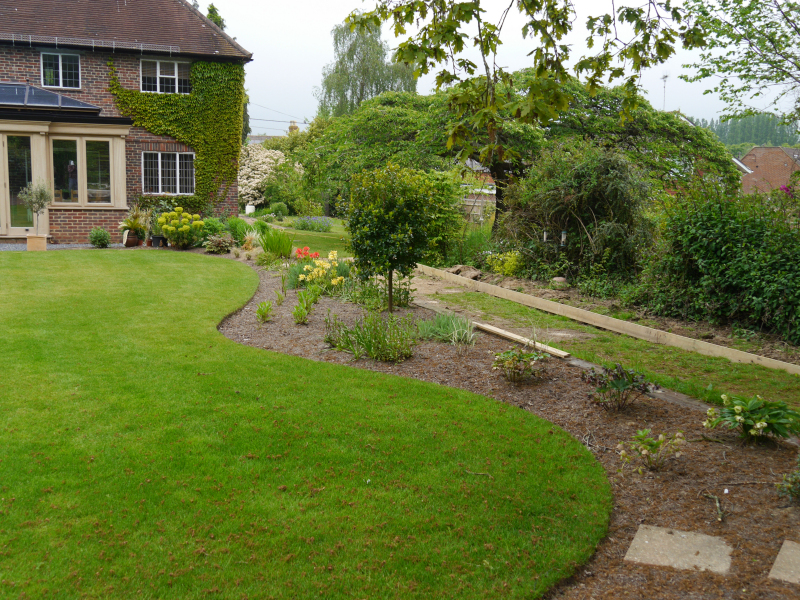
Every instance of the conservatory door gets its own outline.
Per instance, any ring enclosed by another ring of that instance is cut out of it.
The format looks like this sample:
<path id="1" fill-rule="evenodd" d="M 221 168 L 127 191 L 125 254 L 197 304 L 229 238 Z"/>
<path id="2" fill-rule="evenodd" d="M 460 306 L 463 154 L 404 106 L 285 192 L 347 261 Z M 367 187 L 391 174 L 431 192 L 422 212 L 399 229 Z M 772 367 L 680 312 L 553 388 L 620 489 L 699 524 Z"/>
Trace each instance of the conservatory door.
<path id="1" fill-rule="evenodd" d="M 8 236 L 25 236 L 29 233 L 35 233 L 35 219 L 31 211 L 24 206 L 19 197 L 19 193 L 22 189 L 33 181 L 32 174 L 32 164 L 31 135 L 22 135 L 2 134 L 0 138 L 0 234 Z M 40 225 L 40 229 L 45 230 L 45 226 Z"/>

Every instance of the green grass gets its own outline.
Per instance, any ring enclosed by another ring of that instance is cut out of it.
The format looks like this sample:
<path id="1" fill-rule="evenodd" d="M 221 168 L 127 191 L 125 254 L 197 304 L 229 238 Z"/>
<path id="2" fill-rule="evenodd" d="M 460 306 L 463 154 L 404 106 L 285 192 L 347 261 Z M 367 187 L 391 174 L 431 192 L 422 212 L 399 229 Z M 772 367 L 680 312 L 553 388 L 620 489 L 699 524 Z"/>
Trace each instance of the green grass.
<path id="1" fill-rule="evenodd" d="M 98 250 L 0 254 L 0 557 L 0 596 L 79 598 L 309 598 L 421 598 L 536 597 L 586 559 L 606 530 L 612 496 L 602 468 L 576 439 L 528 413 L 478 395 L 422 382 L 282 355 L 232 343 L 215 329 L 222 318 L 246 303 L 258 285 L 257 273 L 234 261 L 176 252 Z"/>
<path id="2" fill-rule="evenodd" d="M 330 251 L 334 250 L 338 252 L 340 257 L 349 257 L 353 254 L 346 249 L 346 241 L 349 237 L 345 230 L 341 219 L 331 218 L 333 224 L 333 228 L 331 232 L 314 232 L 301 230 L 297 230 L 292 227 L 292 217 L 288 217 L 284 222 L 275 224 L 285 228 L 288 233 L 295 237 L 294 246 L 300 248 L 308 246 L 311 252 L 319 252 L 321 256 L 326 256 Z"/>
<path id="3" fill-rule="evenodd" d="M 571 330 L 593 336 L 589 339 L 559 340 L 551 345 L 569 352 L 578 358 L 596 363 L 610 365 L 618 361 L 624 366 L 645 372 L 651 380 L 666 388 L 675 390 L 700 399 L 718 403 L 720 394 L 727 393 L 750 397 L 759 394 L 770 400 L 782 400 L 800 408 L 800 377 L 785 372 L 754 365 L 734 363 L 722 358 L 710 357 L 672 347 L 660 345 L 580 324 L 567 318 L 523 306 L 510 301 L 475 292 L 445 295 L 447 303 L 481 313 L 481 318 L 490 319 L 492 315 L 511 321 L 520 327 L 535 326 L 545 338 L 547 329 Z"/>

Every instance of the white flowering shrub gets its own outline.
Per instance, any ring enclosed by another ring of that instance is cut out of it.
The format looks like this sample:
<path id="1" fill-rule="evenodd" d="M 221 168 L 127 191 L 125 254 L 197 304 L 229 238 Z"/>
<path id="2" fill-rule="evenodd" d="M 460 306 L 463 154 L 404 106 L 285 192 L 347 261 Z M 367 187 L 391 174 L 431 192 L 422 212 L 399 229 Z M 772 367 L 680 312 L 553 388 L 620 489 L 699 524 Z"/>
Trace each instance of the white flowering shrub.
<path id="1" fill-rule="evenodd" d="M 240 157 L 238 180 L 238 190 L 240 202 L 256 205 L 262 203 L 264 199 L 263 190 L 265 183 L 279 166 L 287 159 L 282 152 L 275 150 L 269 150 L 258 144 L 243 146 Z"/>
<path id="2" fill-rule="evenodd" d="M 707 412 L 708 419 L 703 423 L 704 427 L 711 429 L 723 423 L 731 429 L 738 429 L 742 438 L 748 441 L 760 440 L 770 436 L 787 438 L 791 435 L 800 433 L 800 413 L 791 409 L 783 402 L 778 401 L 774 402 L 764 400 L 760 395 L 750 400 L 722 395 L 723 407 L 719 412 L 714 408 L 710 408 Z"/>

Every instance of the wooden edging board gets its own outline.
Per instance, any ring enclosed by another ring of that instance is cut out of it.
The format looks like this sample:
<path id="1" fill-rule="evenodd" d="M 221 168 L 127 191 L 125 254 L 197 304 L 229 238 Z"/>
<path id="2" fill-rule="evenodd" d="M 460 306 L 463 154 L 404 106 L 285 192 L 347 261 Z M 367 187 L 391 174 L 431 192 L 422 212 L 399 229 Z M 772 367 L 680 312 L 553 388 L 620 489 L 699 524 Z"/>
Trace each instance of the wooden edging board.
<path id="1" fill-rule="evenodd" d="M 800 365 L 793 364 L 682 336 L 584 310 L 482 282 L 476 281 L 424 265 L 419 264 L 418 269 L 424 274 L 437 277 L 475 291 L 482 292 L 495 297 L 508 300 L 546 312 L 563 316 L 584 323 L 654 343 L 680 348 L 708 356 L 725 358 L 735 363 L 756 364 L 769 368 L 782 370 L 800 376 Z"/>

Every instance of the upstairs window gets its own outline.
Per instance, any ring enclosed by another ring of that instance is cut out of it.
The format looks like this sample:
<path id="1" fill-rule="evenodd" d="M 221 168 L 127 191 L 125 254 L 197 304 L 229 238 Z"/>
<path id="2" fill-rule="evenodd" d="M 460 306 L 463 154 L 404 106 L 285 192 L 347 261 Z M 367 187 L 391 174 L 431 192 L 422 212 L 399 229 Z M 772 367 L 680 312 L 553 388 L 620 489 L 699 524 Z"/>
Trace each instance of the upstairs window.
<path id="1" fill-rule="evenodd" d="M 190 64 L 182 62 L 141 60 L 141 91 L 157 93 L 172 93 L 187 94 L 191 93 L 190 70 Z"/>
<path id="2" fill-rule="evenodd" d="M 190 153 L 152 152 L 143 152 L 143 193 L 150 194 L 188 195 L 194 194 L 195 186 L 194 155 Z"/>
<path id="3" fill-rule="evenodd" d="M 81 88 L 80 81 L 80 60 L 78 55 L 66 54 L 41 53 L 41 62 L 42 84 L 45 87 L 76 89 Z"/>

